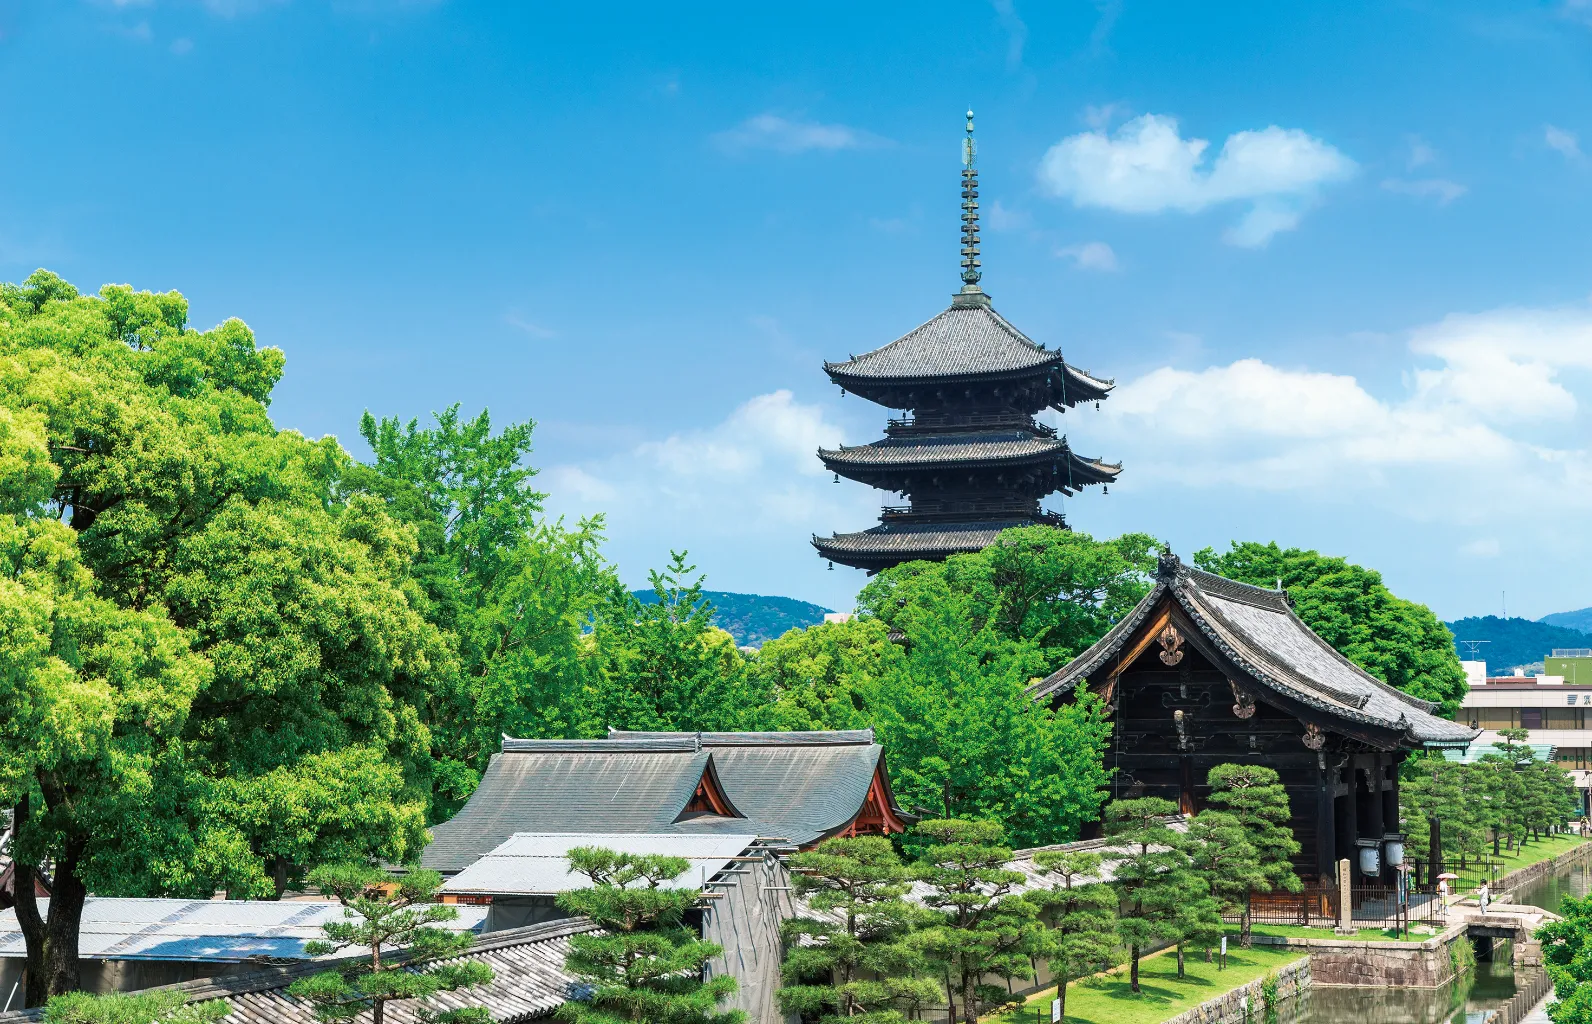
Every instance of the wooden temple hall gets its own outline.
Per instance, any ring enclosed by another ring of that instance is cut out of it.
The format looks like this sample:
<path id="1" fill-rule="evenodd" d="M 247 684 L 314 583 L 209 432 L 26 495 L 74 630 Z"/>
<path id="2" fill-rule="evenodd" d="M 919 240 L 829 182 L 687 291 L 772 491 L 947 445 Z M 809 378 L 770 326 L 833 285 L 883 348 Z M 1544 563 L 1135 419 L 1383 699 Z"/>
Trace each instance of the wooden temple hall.
<path id="1" fill-rule="evenodd" d="M 990 296 L 981 289 L 977 174 L 971 110 L 963 143 L 961 287 L 946 310 L 892 343 L 843 362 L 825 364 L 825 371 L 844 391 L 906 414 L 888 421 L 885 439 L 865 445 L 818 451 L 831 473 L 906 497 L 906 506 L 885 507 L 877 527 L 811 540 L 822 558 L 874 572 L 914 559 L 938 559 L 987 547 L 1002 529 L 1043 523 L 1065 528 L 1063 516 L 1043 510 L 1041 500 L 1056 492 L 1072 495 L 1086 486 L 1114 482 L 1122 466 L 1074 454 L 1065 436 L 1034 418 L 1046 408 L 1061 411 L 1106 399 L 1114 384 L 1068 364 L 1061 353 L 1034 342 L 993 309 Z"/>
<path id="2" fill-rule="evenodd" d="M 1229 762 L 1260 764 L 1277 770 L 1290 798 L 1293 832 L 1303 848 L 1295 865 L 1302 878 L 1332 881 L 1337 860 L 1350 859 L 1356 882 L 1391 881 L 1393 868 L 1404 859 L 1399 829 L 1398 767 L 1413 749 L 1465 748 L 1478 731 L 1435 716 L 1435 704 L 1412 697 L 1368 675 L 1315 634 L 1294 614 L 1287 592 L 1242 584 L 1188 567 L 1169 551 L 1161 556 L 1156 583 L 1148 595 L 1097 643 L 1031 690 L 1034 697 L 1059 704 L 1087 690 L 1106 702 L 1114 726 L 1105 759 L 1112 770 L 1111 798 L 1164 797 L 1189 814 L 1203 809 L 1210 789 L 1204 784 L 1210 767 Z"/>

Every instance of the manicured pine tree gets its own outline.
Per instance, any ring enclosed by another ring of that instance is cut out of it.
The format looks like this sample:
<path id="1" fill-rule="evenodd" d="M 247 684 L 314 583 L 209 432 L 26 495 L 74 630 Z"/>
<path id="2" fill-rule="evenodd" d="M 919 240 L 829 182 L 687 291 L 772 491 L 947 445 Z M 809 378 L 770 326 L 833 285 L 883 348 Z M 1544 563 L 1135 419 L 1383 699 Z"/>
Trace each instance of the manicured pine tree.
<path id="1" fill-rule="evenodd" d="M 1067 986 L 1071 980 L 1086 975 L 1110 962 L 1117 946 L 1116 925 L 1118 895 L 1107 885 L 1097 880 L 1102 874 L 1102 856 L 1086 851 L 1048 850 L 1035 853 L 1033 864 L 1042 876 L 1053 880 L 1051 891 L 1034 893 L 1032 898 L 1040 904 L 1051 925 L 1044 935 L 1043 954 L 1055 976 L 1061 1017 L 1065 1022 Z"/>
<path id="2" fill-rule="evenodd" d="M 1287 793 L 1274 770 L 1260 765 L 1242 764 L 1225 764 L 1212 767 L 1206 779 L 1211 789 L 1210 803 L 1233 815 L 1244 828 L 1250 845 L 1254 848 L 1265 882 L 1257 888 L 1270 892 L 1282 891 L 1297 892 L 1303 887 L 1292 866 L 1292 858 L 1302 850 L 1289 827 L 1291 811 Z M 1246 893 L 1241 926 L 1242 943 L 1250 946 L 1252 917 L 1249 897 Z"/>
<path id="3" fill-rule="evenodd" d="M 1129 949 L 1131 990 L 1139 993 L 1139 960 L 1144 948 L 1158 941 L 1180 941 L 1184 934 L 1179 909 L 1181 904 L 1209 896 L 1204 883 L 1192 870 L 1185 836 L 1170 828 L 1165 818 L 1178 813 L 1177 805 L 1166 799 L 1147 797 L 1113 802 L 1105 807 L 1105 828 L 1122 855 L 1115 865 L 1112 885 L 1124 907 L 1118 921 L 1118 936 Z"/>
<path id="4" fill-rule="evenodd" d="M 828 839 L 812 850 L 789 857 L 795 891 L 818 916 L 797 916 L 782 926 L 787 950 L 782 969 L 783 986 L 777 995 L 782 1010 L 822 1022 L 845 1021 L 851 1024 L 896 1024 L 905 1019 L 902 1011 L 934 1001 L 938 994 L 938 984 L 923 975 L 928 965 L 919 947 L 911 941 L 913 926 L 926 912 L 905 900 L 912 879 L 890 840 L 880 835 Z"/>
<path id="5" fill-rule="evenodd" d="M 1007 866 L 1013 856 L 999 822 L 939 819 L 920 822 L 914 832 L 929 843 L 916 867 L 917 879 L 928 888 L 922 902 L 936 913 L 937 920 L 922 930 L 920 939 L 933 962 L 944 969 L 949 980 L 947 996 L 960 998 L 964 1024 L 977 1024 L 980 1001 L 991 1002 L 1009 999 L 1007 989 L 981 983 L 981 978 L 1028 978 L 1031 974 L 1030 956 L 1042 948 L 1042 926 L 1038 923 L 1036 904 L 1013 891 L 1025 876 Z"/>
<path id="6" fill-rule="evenodd" d="M 292 983 L 289 994 L 313 1003 L 319 1021 L 346 1023 L 369 1011 L 372 1024 L 383 1024 L 387 1002 L 402 999 L 422 1000 L 440 991 L 454 991 L 492 981 L 492 968 L 478 961 L 463 961 L 417 970 L 421 965 L 460 954 L 470 946 L 475 936 L 437 926 L 458 917 L 457 908 L 433 902 L 442 877 L 435 871 L 416 870 L 398 876 L 357 864 L 324 866 L 309 873 L 309 883 L 351 911 L 346 920 L 325 922 L 322 927 L 328 940 L 307 942 L 305 952 L 311 956 L 328 955 L 349 947 L 369 948 L 371 958 L 356 969 L 328 970 Z M 477 1006 L 432 1014 L 422 1006 L 416 1010 L 417 1019 L 442 1024 L 491 1024 L 490 1011 Z"/>
<path id="7" fill-rule="evenodd" d="M 211 1024 L 228 1015 L 232 1008 L 223 999 L 187 1005 L 184 992 L 158 991 L 137 993 L 115 993 L 96 995 L 83 992 L 76 992 L 52 997 L 46 1005 L 42 1019 L 44 1024 Z"/>
<path id="8" fill-rule="evenodd" d="M 1251 891 L 1268 888 L 1270 880 L 1242 822 L 1232 813 L 1208 808 L 1192 819 L 1188 836 L 1194 869 L 1205 882 L 1218 907 L 1218 921 L 1221 912 L 1236 912 L 1247 915 Z"/>
<path id="9" fill-rule="evenodd" d="M 684 919 L 703 896 L 700 889 L 668 887 L 689 870 L 689 862 L 681 857 L 627 854 L 596 847 L 577 847 L 567 853 L 570 869 L 591 879 L 592 886 L 565 892 L 556 897 L 559 907 L 597 923 L 605 934 L 573 934 L 565 970 L 591 987 L 590 999 L 566 1001 L 555 1014 L 571 1024 L 613 1024 L 628 1021 L 667 1022 L 671 1024 L 744 1024 L 745 1012 L 720 1009 L 720 1002 L 737 989 L 735 979 L 727 974 L 703 981 L 703 966 L 723 949 L 702 939 Z"/>

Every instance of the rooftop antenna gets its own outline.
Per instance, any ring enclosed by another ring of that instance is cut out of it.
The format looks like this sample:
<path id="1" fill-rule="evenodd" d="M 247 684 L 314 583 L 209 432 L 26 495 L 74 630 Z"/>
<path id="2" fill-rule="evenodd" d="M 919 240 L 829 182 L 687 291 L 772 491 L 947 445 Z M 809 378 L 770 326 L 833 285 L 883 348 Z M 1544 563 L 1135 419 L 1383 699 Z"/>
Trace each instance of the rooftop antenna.
<path id="1" fill-rule="evenodd" d="M 962 219 L 961 277 L 963 284 L 957 300 L 960 305 L 988 305 L 988 298 L 980 287 L 981 273 L 978 214 L 978 172 L 976 166 L 977 145 L 974 135 L 974 114 L 970 108 L 966 114 L 966 133 L 962 141 Z"/>

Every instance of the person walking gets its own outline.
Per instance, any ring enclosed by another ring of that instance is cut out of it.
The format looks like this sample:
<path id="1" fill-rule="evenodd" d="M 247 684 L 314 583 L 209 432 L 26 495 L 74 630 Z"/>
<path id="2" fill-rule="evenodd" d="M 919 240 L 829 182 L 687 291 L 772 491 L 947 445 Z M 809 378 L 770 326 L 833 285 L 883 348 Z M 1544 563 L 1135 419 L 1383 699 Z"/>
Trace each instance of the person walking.
<path id="1" fill-rule="evenodd" d="M 1478 896 L 1481 913 L 1484 915 L 1487 914 L 1491 896 L 1490 889 L 1488 882 L 1484 880 L 1478 890 Z"/>

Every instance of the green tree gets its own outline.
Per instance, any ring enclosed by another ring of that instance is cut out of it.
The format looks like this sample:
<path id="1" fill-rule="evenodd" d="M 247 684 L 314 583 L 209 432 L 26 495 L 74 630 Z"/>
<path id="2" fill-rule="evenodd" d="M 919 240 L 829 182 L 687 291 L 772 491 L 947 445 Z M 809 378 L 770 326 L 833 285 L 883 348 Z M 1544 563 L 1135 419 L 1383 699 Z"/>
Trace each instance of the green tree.
<path id="1" fill-rule="evenodd" d="M 975 633 L 987 627 L 1009 642 L 1025 641 L 1039 651 L 1046 669 L 1060 666 L 1094 642 L 1148 592 L 1153 580 L 1159 543 L 1147 534 L 1127 534 L 1113 540 L 1097 541 L 1086 534 L 1036 525 L 1006 530 L 988 547 L 979 552 L 953 556 L 942 562 L 913 562 L 881 572 L 858 596 L 858 607 L 895 627 L 905 608 L 939 601 L 940 588 L 946 587 L 967 598 L 959 606 L 966 632 Z"/>
<path id="2" fill-rule="evenodd" d="M 1548 1005 L 1547 1014 L 1554 1024 L 1592 1024 L 1592 897 L 1580 898 L 1566 897 L 1557 911 L 1562 919 L 1543 925 L 1535 935 L 1541 943 L 1544 967 L 1554 984 L 1557 1001 Z"/>
<path id="3" fill-rule="evenodd" d="M 183 296 L 108 286 L 90 297 L 43 270 L 20 286 L 0 286 L 0 406 L 33 440 L 16 435 L 18 481 L 9 515 L 12 597 L 26 613 L 14 625 L 36 631 L 4 654 L 16 660 L 0 695 L 6 725 L 19 731 L 3 745 L 0 797 L 15 809 L 19 873 L 26 878 L 47 868 L 53 897 L 46 919 L 24 905 L 18 917 L 31 951 L 30 1004 L 75 987 L 79 895 L 90 889 L 104 895 L 265 895 L 299 866 L 275 863 L 287 848 L 313 863 L 338 849 L 400 862 L 417 852 L 433 768 L 422 713 L 430 691 L 449 674 L 447 648 L 415 608 L 408 571 L 414 535 L 369 501 L 335 501 L 333 484 L 350 461 L 331 439 L 312 441 L 272 426 L 266 409 L 284 360 L 233 319 L 205 333 L 188 328 Z M 284 819 L 246 813 L 247 781 L 323 772 L 316 758 L 356 745 L 392 774 L 378 790 L 387 811 L 310 802 L 292 821 L 293 836 L 271 832 Z"/>
<path id="4" fill-rule="evenodd" d="M 592 669 L 581 636 L 600 607 L 621 589 L 614 569 L 601 558 L 602 517 L 582 520 L 572 529 L 543 515 L 544 494 L 531 487 L 536 470 L 528 466 L 534 423 L 513 423 L 494 435 L 487 411 L 463 420 L 456 405 L 436 415 L 433 426 L 364 414 L 359 431 L 374 455 L 372 464 L 349 466 L 338 479 L 338 493 L 345 501 L 362 494 L 377 497 L 388 515 L 414 530 L 416 540 L 411 571 L 417 605 L 452 645 L 458 671 L 433 690 L 424 712 L 437 755 L 435 820 L 446 817 L 470 791 L 503 734 L 528 737 L 575 736 L 591 731 L 582 702 Z"/>
<path id="5" fill-rule="evenodd" d="M 1191 820 L 1188 835 L 1193 869 L 1204 882 L 1211 896 L 1217 903 L 1219 912 L 1236 912 L 1242 914 L 1243 934 L 1246 943 L 1249 936 L 1251 894 L 1258 889 L 1264 891 L 1270 889 L 1271 881 L 1243 823 L 1235 814 L 1214 809 L 1203 810 Z"/>
<path id="6" fill-rule="evenodd" d="M 867 705 L 882 744 L 890 751 L 892 782 L 904 805 L 937 808 L 946 816 L 998 820 L 1017 843 L 1039 845 L 1075 838 L 1080 823 L 1095 817 L 1105 776 L 1101 753 L 1109 728 L 1101 702 L 1091 697 L 1054 711 L 1028 698 L 1026 685 L 1044 670 L 1044 661 L 1031 641 L 1008 641 L 988 625 L 970 634 L 966 604 L 972 598 L 939 581 L 921 588 L 922 597 L 895 616 L 894 625 L 905 633 L 906 653 L 886 661 L 883 675 L 870 690 Z"/>
<path id="7" fill-rule="evenodd" d="M 1169 827 L 1165 818 L 1178 812 L 1176 804 L 1161 798 L 1146 797 L 1112 802 L 1105 807 L 1105 831 L 1123 855 L 1115 864 L 1112 885 L 1124 907 L 1117 923 L 1120 941 L 1129 948 L 1131 990 L 1139 993 L 1139 962 L 1144 948 L 1162 940 L 1181 944 L 1200 917 L 1190 920 L 1183 915 L 1183 905 L 1210 898 L 1202 880 L 1193 872 L 1185 837 Z"/>
<path id="8" fill-rule="evenodd" d="M 728 731 L 744 728 L 767 702 L 730 635 L 710 625 L 712 606 L 702 596 L 702 580 L 683 552 L 673 552 L 667 569 L 648 573 L 657 600 L 645 605 L 625 590 L 615 591 L 599 613 L 594 629 L 598 674 L 588 698 L 587 716 L 598 731 L 604 726 L 639 731 Z"/>
<path id="9" fill-rule="evenodd" d="M 1116 925 L 1118 898 L 1110 886 L 1098 881 L 1102 873 L 1102 858 L 1098 853 L 1062 850 L 1041 850 L 1034 855 L 1034 865 L 1041 875 L 1052 880 L 1051 891 L 1035 893 L 1034 898 L 1043 908 L 1051 927 L 1044 933 L 1043 954 L 1056 980 L 1061 1020 L 1065 1022 L 1067 986 L 1074 979 L 1091 973 L 1111 961 L 1117 945 Z"/>
<path id="10" fill-rule="evenodd" d="M 904 655 L 900 647 L 888 641 L 888 628 L 881 619 L 870 616 L 792 630 L 764 644 L 751 664 L 760 689 L 769 695 L 771 702 L 759 715 L 758 728 L 786 731 L 864 728 L 872 724 L 870 702 L 876 681 L 885 674 L 885 666 Z"/>
<path id="11" fill-rule="evenodd" d="M 1450 852 L 1458 853 L 1462 844 L 1461 833 L 1472 826 L 1468 823 L 1475 813 L 1464 798 L 1464 779 L 1469 766 L 1447 760 L 1439 754 L 1411 757 L 1403 764 L 1400 792 L 1402 826 L 1409 839 L 1410 850 L 1427 861 L 1432 879 L 1445 870 L 1446 858 Z"/>
<path id="12" fill-rule="evenodd" d="M 786 921 L 782 929 L 787 944 L 778 1002 L 786 1013 L 817 1014 L 821 1024 L 848 1020 L 860 1024 L 898 1024 L 905 1019 L 901 1009 L 934 1000 L 938 985 L 921 976 L 927 963 L 911 935 L 921 911 L 904 898 L 911 887 L 910 876 L 889 839 L 877 836 L 826 839 L 813 850 L 792 855 L 788 860 L 797 894 L 817 916 L 799 916 Z"/>
<path id="13" fill-rule="evenodd" d="M 734 978 L 726 974 L 702 981 L 703 965 L 723 952 L 721 947 L 701 939 L 685 917 L 700 902 L 702 890 L 668 886 L 687 872 L 690 864 L 681 857 L 624 854 L 596 847 L 579 847 L 567 853 L 571 870 L 589 877 L 592 886 L 559 894 L 557 902 L 563 909 L 594 921 L 604 933 L 573 935 L 565 969 L 591 987 L 590 999 L 565 1002 L 555 1013 L 573 1024 L 616 1024 L 623 1021 L 666 1021 L 672 1024 L 744 1024 L 744 1012 L 723 1010 L 719 1004 L 737 988 Z"/>
<path id="14" fill-rule="evenodd" d="M 43 1017 L 44 1024 L 209 1024 L 225 1017 L 232 1009 L 223 999 L 188 1005 L 184 992 L 156 991 L 136 994 L 115 993 L 100 995 L 77 992 L 52 997 L 46 1006 Z"/>
<path id="15" fill-rule="evenodd" d="M 923 928 L 922 941 L 932 960 L 945 970 L 948 981 L 947 996 L 959 1001 L 964 1024 L 977 1024 L 981 1004 L 1006 1001 L 1009 991 L 983 982 L 982 978 L 1030 978 L 1030 957 L 1042 951 L 1043 939 L 1035 903 L 1014 892 L 1025 876 L 1008 866 L 1013 854 L 998 822 L 936 819 L 919 822 L 914 831 L 929 844 L 917 866 L 917 878 L 926 888 L 921 900 L 939 918 Z"/>
<path id="16" fill-rule="evenodd" d="M 426 1008 L 423 1001 L 433 995 L 486 984 L 494 979 L 493 969 L 478 960 L 437 961 L 463 954 L 473 942 L 473 934 L 453 932 L 438 926 L 459 916 L 456 908 L 433 902 L 442 877 L 434 871 L 414 870 L 398 876 L 355 864 L 321 866 L 310 873 L 310 883 L 345 907 L 345 919 L 322 924 L 328 939 L 306 943 L 305 952 L 311 956 L 329 955 L 354 946 L 370 950 L 369 957 L 295 981 L 288 989 L 290 995 L 313 1002 L 317 1019 L 328 1022 L 351 1021 L 369 1011 L 373 1024 L 383 1024 L 387 1002 L 409 999 L 421 1001 L 414 1012 L 419 1020 L 444 1024 L 491 1024 L 491 1012 L 480 1006 L 437 1012 Z"/>
<path id="17" fill-rule="evenodd" d="M 1270 588 L 1280 581 L 1294 603 L 1294 611 L 1318 635 L 1370 674 L 1417 698 L 1438 702 L 1444 715 L 1451 718 L 1457 712 L 1467 688 L 1451 634 L 1428 607 L 1395 597 L 1385 586 L 1379 574 L 1339 558 L 1294 548 L 1282 549 L 1276 543 L 1234 542 L 1226 553 L 1207 548 L 1195 553 L 1195 563 L 1202 569 L 1243 582 Z"/>
<path id="18" fill-rule="evenodd" d="M 1283 891 L 1297 892 L 1303 887 L 1292 865 L 1292 858 L 1302 850 L 1290 829 L 1291 811 L 1287 793 L 1276 771 L 1265 766 L 1245 764 L 1225 764 L 1212 767 L 1206 780 L 1211 789 L 1210 802 L 1233 816 L 1244 830 L 1248 844 L 1254 849 L 1257 868 L 1264 881 L 1256 887 L 1269 892 Z M 1252 916 L 1246 893 L 1242 921 L 1242 940 L 1245 947 L 1250 944 Z"/>

